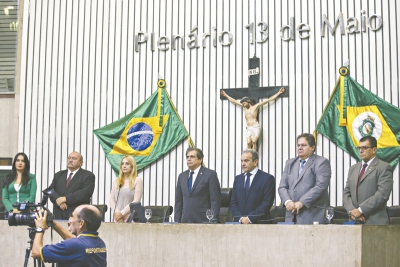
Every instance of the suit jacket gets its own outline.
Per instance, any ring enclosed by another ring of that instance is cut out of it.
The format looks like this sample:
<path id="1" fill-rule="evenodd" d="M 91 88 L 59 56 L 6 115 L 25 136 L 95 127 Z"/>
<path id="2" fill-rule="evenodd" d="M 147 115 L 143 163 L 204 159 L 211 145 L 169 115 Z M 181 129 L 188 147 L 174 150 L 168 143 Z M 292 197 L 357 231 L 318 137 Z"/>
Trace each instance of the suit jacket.
<path id="1" fill-rule="evenodd" d="M 50 199 L 54 205 L 53 211 L 55 219 L 61 219 L 68 220 L 69 216 L 74 210 L 78 206 L 84 204 L 90 204 L 95 185 L 95 175 L 91 172 L 80 168 L 73 177 L 67 188 L 66 185 L 66 181 L 68 173 L 68 170 L 64 170 L 56 173 L 50 187 L 54 189 L 54 192 L 50 195 Z M 67 197 L 66 198 L 66 202 L 68 207 L 66 210 L 62 210 L 56 203 L 56 199 L 63 196 Z"/>
<path id="2" fill-rule="evenodd" d="M 245 181 L 246 177 L 244 173 L 236 176 L 234 182 L 230 206 L 234 221 L 238 221 L 243 216 L 248 216 L 252 223 L 262 223 L 261 220 L 271 220 L 270 210 L 273 204 L 275 197 L 275 180 L 273 176 L 265 172 L 258 170 L 254 177 L 249 189 L 249 193 L 246 197 L 245 190 Z"/>
<path id="3" fill-rule="evenodd" d="M 350 167 L 346 184 L 343 194 L 343 203 L 346 210 L 350 211 L 356 208 L 360 207 L 366 219 L 366 224 L 389 224 L 389 219 L 386 210 L 386 205 L 393 187 L 393 174 L 391 166 L 387 163 L 375 157 L 375 158 L 367 168 L 364 173 L 359 185 L 358 192 L 358 199 L 357 201 L 356 192 L 358 178 L 363 162 L 360 162 Z"/>
<path id="4" fill-rule="evenodd" d="M 214 219 L 218 220 L 220 210 L 221 192 L 220 184 L 216 172 L 201 166 L 198 174 L 192 187 L 192 191 L 189 195 L 188 186 L 189 169 L 179 175 L 175 195 L 175 209 L 174 218 L 175 222 L 184 223 L 202 223 L 208 220 L 206 216 L 206 210 L 211 208 L 214 212 Z"/>
<path id="5" fill-rule="evenodd" d="M 289 200 L 296 202 L 301 201 L 304 205 L 297 216 L 297 224 L 311 224 L 315 221 L 322 223 L 327 223 L 327 220 L 325 216 L 325 209 L 316 207 L 316 206 L 323 207 L 329 206 L 330 201 L 327 189 L 330 183 L 331 173 L 331 167 L 328 159 L 314 154 L 311 154 L 298 178 L 298 174 L 300 163 L 300 158 L 298 157 L 290 159 L 286 162 L 285 168 L 279 185 L 278 192 L 283 203 Z M 286 221 L 292 221 L 294 215 L 290 212 L 286 210 Z"/>

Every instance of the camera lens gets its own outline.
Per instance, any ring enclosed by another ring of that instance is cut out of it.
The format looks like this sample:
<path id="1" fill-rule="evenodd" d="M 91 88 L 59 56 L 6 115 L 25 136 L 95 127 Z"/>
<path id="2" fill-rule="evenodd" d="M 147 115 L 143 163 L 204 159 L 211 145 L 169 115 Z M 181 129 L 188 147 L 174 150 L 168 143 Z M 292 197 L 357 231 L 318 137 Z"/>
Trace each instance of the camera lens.
<path id="1" fill-rule="evenodd" d="M 35 212 L 30 212 L 28 213 L 18 213 L 20 214 L 9 213 L 8 220 L 9 226 L 26 226 L 35 227 L 35 221 L 36 217 Z"/>

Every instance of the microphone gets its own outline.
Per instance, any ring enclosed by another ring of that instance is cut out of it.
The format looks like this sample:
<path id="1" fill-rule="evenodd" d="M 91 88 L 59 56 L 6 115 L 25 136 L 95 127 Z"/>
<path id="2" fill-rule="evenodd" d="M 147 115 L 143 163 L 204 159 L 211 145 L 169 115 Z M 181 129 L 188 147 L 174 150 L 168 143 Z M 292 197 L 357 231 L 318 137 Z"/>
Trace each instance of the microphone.
<path id="1" fill-rule="evenodd" d="M 297 214 L 295 211 L 293 214 L 292 222 L 295 224 L 297 223 Z"/>
<path id="2" fill-rule="evenodd" d="M 265 220 L 260 220 L 257 222 L 265 222 L 276 221 L 278 219 L 284 218 L 286 221 L 286 218 L 292 218 L 292 219 L 294 218 L 290 216 L 286 216 L 284 217 L 277 217 Z M 280 222 L 277 222 L 277 224 L 280 224 Z"/>
<path id="3" fill-rule="evenodd" d="M 280 218 L 282 218 L 284 217 L 276 217 L 274 218 L 263 220 L 258 220 L 257 223 L 264 223 L 268 222 L 275 221 Z M 232 221 L 233 223 L 235 218 L 247 217 L 245 216 L 233 216 L 234 218 L 233 217 Z M 289 216 L 285 216 L 284 218 L 286 219 L 287 218 L 292 218 L 293 220 L 293 217 Z M 263 214 L 265 213 L 261 214 L 261 215 L 265 215 Z M 252 215 L 255 216 L 257 215 Z M 251 214 L 250 216 L 252 216 Z"/>
<path id="4" fill-rule="evenodd" d="M 114 209 L 114 211 L 113 215 L 115 215 L 116 208 L 119 196 L 121 187 L 122 187 L 122 186 L 121 182 L 119 185 L 117 198 L 116 201 Z"/>
<path id="5" fill-rule="evenodd" d="M 351 217 L 350 213 L 343 212 L 338 210 L 336 210 L 332 207 L 315 206 L 314 207 L 314 208 L 318 208 L 326 210 L 333 210 L 335 214 L 336 213 L 344 214 L 348 215 L 349 219 L 349 222 L 354 221 L 356 225 L 357 224 L 364 224 L 364 222 L 360 220 L 356 219 L 357 220 L 352 220 Z"/>
<path id="6" fill-rule="evenodd" d="M 236 218 L 240 219 L 242 217 L 248 217 L 252 224 L 257 222 L 260 221 L 268 221 L 271 219 L 265 220 L 256 220 L 256 222 L 251 221 L 250 218 L 251 216 L 255 216 L 260 217 L 258 216 L 266 215 L 265 213 L 261 213 L 261 214 L 243 215 L 237 216 L 232 216 L 232 222 L 234 222 Z"/>
<path id="7" fill-rule="evenodd" d="M 161 223 L 170 223 L 169 218 L 172 216 L 168 216 L 164 215 L 163 217 L 154 218 L 147 220 L 150 222 L 155 221 L 153 222 Z M 168 221 L 166 222 L 165 219 L 168 218 Z"/>
<path id="8" fill-rule="evenodd" d="M 332 207 L 316 206 L 314 206 L 314 208 L 318 208 L 326 210 L 332 210 L 336 213 L 344 214 L 349 215 L 349 213 L 344 212 L 336 210 Z"/>
<path id="9" fill-rule="evenodd" d="M 134 210 L 132 211 L 131 212 L 131 213 L 128 219 L 127 218 L 127 223 L 129 223 L 133 221 L 134 214 L 137 212 Z"/>

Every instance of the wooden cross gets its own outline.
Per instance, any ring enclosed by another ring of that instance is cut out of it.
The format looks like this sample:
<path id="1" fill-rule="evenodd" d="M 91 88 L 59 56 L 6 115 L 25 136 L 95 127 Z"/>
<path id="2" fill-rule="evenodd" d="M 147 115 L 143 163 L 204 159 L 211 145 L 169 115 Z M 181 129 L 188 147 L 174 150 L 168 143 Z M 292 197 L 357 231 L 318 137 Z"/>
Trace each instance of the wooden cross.
<path id="1" fill-rule="evenodd" d="M 285 92 L 278 97 L 289 97 L 289 87 L 287 86 L 280 86 L 260 87 L 260 59 L 254 56 L 254 57 L 249 59 L 249 88 L 241 88 L 221 89 L 219 90 L 224 90 L 226 93 L 228 95 L 235 99 L 240 99 L 246 96 L 255 101 L 255 103 L 259 102 L 259 98 L 268 98 L 272 96 L 278 92 L 282 87 L 285 89 Z M 228 99 L 220 94 L 220 100 L 226 100 Z"/>

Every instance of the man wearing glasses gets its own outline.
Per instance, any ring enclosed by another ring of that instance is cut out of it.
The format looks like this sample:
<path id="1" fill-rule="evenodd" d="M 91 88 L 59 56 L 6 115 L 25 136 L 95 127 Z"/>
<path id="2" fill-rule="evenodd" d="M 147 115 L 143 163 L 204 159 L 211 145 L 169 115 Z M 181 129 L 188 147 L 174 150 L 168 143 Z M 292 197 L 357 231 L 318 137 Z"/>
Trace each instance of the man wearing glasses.
<path id="1" fill-rule="evenodd" d="M 381 160 L 376 157 L 377 147 L 377 141 L 375 137 L 369 136 L 365 136 L 359 140 L 359 145 L 358 150 L 362 161 L 350 167 L 346 184 L 343 194 L 343 200 L 344 206 L 353 220 L 359 220 L 367 224 L 389 224 L 389 219 L 386 210 L 386 205 L 393 187 L 393 174 L 391 166 L 387 163 Z"/>
<path id="2" fill-rule="evenodd" d="M 57 222 L 53 220 L 53 229 L 65 240 L 59 243 L 43 246 L 43 238 L 44 232 L 48 227 L 46 223 L 47 211 L 44 212 L 43 217 L 41 211 L 36 214 L 35 224 L 37 228 L 32 248 L 32 257 L 36 259 L 40 259 L 44 262 L 57 262 L 59 267 L 85 266 L 102 267 L 107 265 L 106 260 L 106 245 L 98 235 L 97 231 L 101 224 L 102 217 L 98 209 L 91 205 L 82 205 L 75 208 L 68 221 L 68 231 Z"/>

